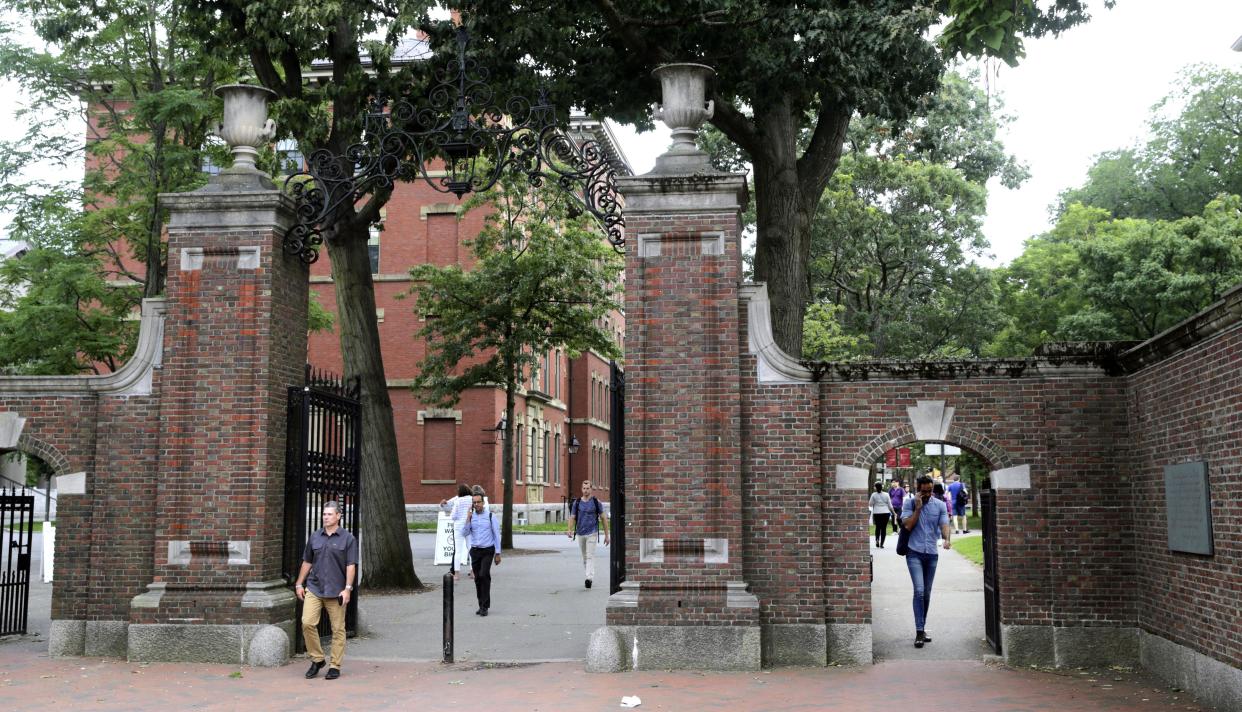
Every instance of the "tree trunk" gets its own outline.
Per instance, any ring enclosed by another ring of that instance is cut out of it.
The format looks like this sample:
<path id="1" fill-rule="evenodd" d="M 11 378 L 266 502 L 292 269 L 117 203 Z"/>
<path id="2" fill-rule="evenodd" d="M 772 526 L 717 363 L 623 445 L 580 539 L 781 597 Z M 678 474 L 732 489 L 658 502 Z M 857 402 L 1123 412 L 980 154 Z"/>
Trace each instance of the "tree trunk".
<path id="1" fill-rule="evenodd" d="M 797 171 L 797 122 L 780 110 L 769 114 L 756 115 L 755 120 L 760 129 L 762 146 L 752 158 L 758 239 L 755 256 L 755 280 L 767 283 L 774 337 L 778 345 L 791 356 L 801 357 L 803 342 L 803 319 L 809 296 L 810 225 L 822 186 L 803 186 Z M 816 191 L 807 197 L 806 190 Z"/>
<path id="2" fill-rule="evenodd" d="M 414 570 L 405 515 L 403 490 L 397 450 L 392 408 L 386 384 L 376 317 L 375 299 L 365 228 L 343 228 L 326 241 L 331 261 L 340 326 L 340 344 L 347 378 L 360 377 L 363 439 L 361 482 L 362 490 L 361 505 L 362 585 L 374 588 L 418 588 L 422 585 Z"/>
<path id="3" fill-rule="evenodd" d="M 503 493 L 502 516 L 501 548 L 510 551 L 513 547 L 512 521 L 513 517 L 514 481 L 514 470 L 513 453 L 515 422 L 515 399 L 516 384 L 511 382 L 506 387 L 506 401 L 505 420 L 506 426 L 504 435 L 502 461 L 502 489 Z"/>

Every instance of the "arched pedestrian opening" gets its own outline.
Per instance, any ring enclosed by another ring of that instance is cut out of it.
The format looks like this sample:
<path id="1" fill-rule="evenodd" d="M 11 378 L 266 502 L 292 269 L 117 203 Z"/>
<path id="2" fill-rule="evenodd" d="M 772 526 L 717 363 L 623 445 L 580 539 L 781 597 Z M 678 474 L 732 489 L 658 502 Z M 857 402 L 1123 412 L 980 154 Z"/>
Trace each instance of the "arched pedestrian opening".
<path id="1" fill-rule="evenodd" d="M 856 465 L 869 471 L 866 532 L 870 546 L 872 638 L 874 660 L 901 659 L 975 659 L 1000 652 L 995 510 L 989 473 L 1012 465 L 1008 455 L 986 435 L 961 428 L 951 428 L 944 440 L 918 440 L 908 425 L 879 436 L 860 452 Z M 937 555 L 925 625 L 930 642 L 916 649 L 912 573 L 913 557 L 896 554 L 903 506 L 918 492 L 917 480 L 924 475 L 933 478 L 934 496 L 945 502 L 952 549 L 943 550 L 943 536 L 937 540 Z M 880 499 L 888 500 L 888 513 L 878 512 Z"/>
<path id="2" fill-rule="evenodd" d="M 26 635 L 45 640 L 50 632 L 56 512 L 55 478 L 68 466 L 64 456 L 53 447 L 28 435 L 18 438 L 17 448 L 0 455 L 0 531 L 4 544 L 0 548 L 0 635 Z"/>

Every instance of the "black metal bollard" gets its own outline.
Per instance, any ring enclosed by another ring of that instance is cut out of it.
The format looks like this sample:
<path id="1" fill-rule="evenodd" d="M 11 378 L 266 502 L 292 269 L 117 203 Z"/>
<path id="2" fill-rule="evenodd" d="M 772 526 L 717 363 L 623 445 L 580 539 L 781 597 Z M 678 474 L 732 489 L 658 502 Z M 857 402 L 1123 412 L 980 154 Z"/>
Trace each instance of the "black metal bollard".
<path id="1" fill-rule="evenodd" d="M 443 663 L 454 663 L 454 585 L 453 574 L 451 570 L 443 576 Z"/>

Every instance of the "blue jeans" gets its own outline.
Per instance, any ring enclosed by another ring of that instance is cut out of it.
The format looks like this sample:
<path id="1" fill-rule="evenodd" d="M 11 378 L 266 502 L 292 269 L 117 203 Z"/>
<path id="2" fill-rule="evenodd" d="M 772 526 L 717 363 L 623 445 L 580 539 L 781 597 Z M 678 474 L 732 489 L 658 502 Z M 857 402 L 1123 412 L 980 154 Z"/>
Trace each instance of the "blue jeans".
<path id="1" fill-rule="evenodd" d="M 913 608 L 916 631 L 925 631 L 926 616 L 930 605 L 932 587 L 939 558 L 937 554 L 927 554 L 911 550 L 906 557 L 907 565 L 913 585 Z"/>

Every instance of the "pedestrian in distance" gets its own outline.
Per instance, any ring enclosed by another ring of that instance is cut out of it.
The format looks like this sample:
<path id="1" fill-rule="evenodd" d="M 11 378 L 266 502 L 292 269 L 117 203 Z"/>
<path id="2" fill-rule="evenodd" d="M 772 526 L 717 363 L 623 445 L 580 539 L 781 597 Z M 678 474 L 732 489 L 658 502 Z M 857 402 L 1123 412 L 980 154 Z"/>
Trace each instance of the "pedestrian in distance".
<path id="1" fill-rule="evenodd" d="M 464 484 L 459 484 L 456 496 L 448 499 L 442 499 L 439 505 L 440 509 L 449 515 L 453 525 L 454 554 L 451 566 L 454 580 L 458 579 L 460 570 L 468 566 L 469 556 L 465 534 L 465 526 L 472 504 L 472 490 Z"/>
<path id="2" fill-rule="evenodd" d="M 491 605 L 491 570 L 493 563 L 499 567 L 501 560 L 501 542 L 499 522 L 484 504 L 484 496 L 476 492 L 472 497 L 472 508 L 467 518 L 466 529 L 472 570 L 479 607 L 475 615 L 487 616 Z"/>
<path id="3" fill-rule="evenodd" d="M 307 653 L 312 663 L 304 675 L 308 679 L 315 678 L 326 663 L 329 669 L 324 679 L 338 679 L 346 644 L 345 617 L 353 589 L 358 563 L 358 543 L 354 535 L 340 526 L 341 510 L 338 502 L 330 501 L 323 505 L 322 516 L 323 527 L 311 535 L 304 550 L 301 567 L 295 585 L 295 593 L 303 603 L 301 622 Z M 318 630 L 318 624 L 325 609 L 328 614 L 332 632 L 331 657 L 326 662 Z"/>
<path id="4" fill-rule="evenodd" d="M 901 516 L 902 526 L 910 530 L 909 549 L 906 560 L 913 587 L 913 609 L 916 632 L 914 646 L 919 649 L 932 640 L 926 633 L 926 619 L 930 604 L 933 583 L 938 562 L 937 540 L 939 533 L 943 535 L 945 550 L 951 549 L 951 532 L 947 508 L 942 500 L 933 495 L 933 478 L 924 474 L 916 481 L 917 491 L 904 503 Z"/>
<path id="5" fill-rule="evenodd" d="M 895 478 L 889 491 L 890 503 L 894 512 L 901 512 L 906 494 L 905 490 L 902 486 L 902 481 Z M 899 522 L 899 517 L 894 516 L 892 524 L 894 533 L 898 532 Z"/>
<path id="6" fill-rule="evenodd" d="M 585 480 L 582 484 L 582 496 L 573 503 L 568 521 L 567 536 L 573 540 L 576 536 L 585 571 L 585 587 L 590 590 L 595 574 L 594 558 L 601 528 L 603 531 L 604 544 L 609 546 L 610 538 L 607 519 L 600 501 L 591 494 L 591 483 Z"/>
<path id="7" fill-rule="evenodd" d="M 952 513 L 952 503 L 943 483 L 939 482 L 933 482 L 933 494 L 945 504 L 946 508 L 946 512 Z"/>
<path id="8" fill-rule="evenodd" d="M 895 515 L 889 495 L 883 492 L 883 484 L 877 481 L 874 485 L 874 491 L 869 498 L 869 509 L 873 519 L 874 527 L 875 545 L 879 548 L 884 548 L 891 517 L 895 517 Z"/>
<path id="9" fill-rule="evenodd" d="M 955 472 L 950 476 L 950 483 L 947 490 L 952 507 L 952 523 L 955 535 L 969 533 L 966 512 L 969 499 L 969 493 L 964 483 L 960 479 L 960 475 Z"/>

